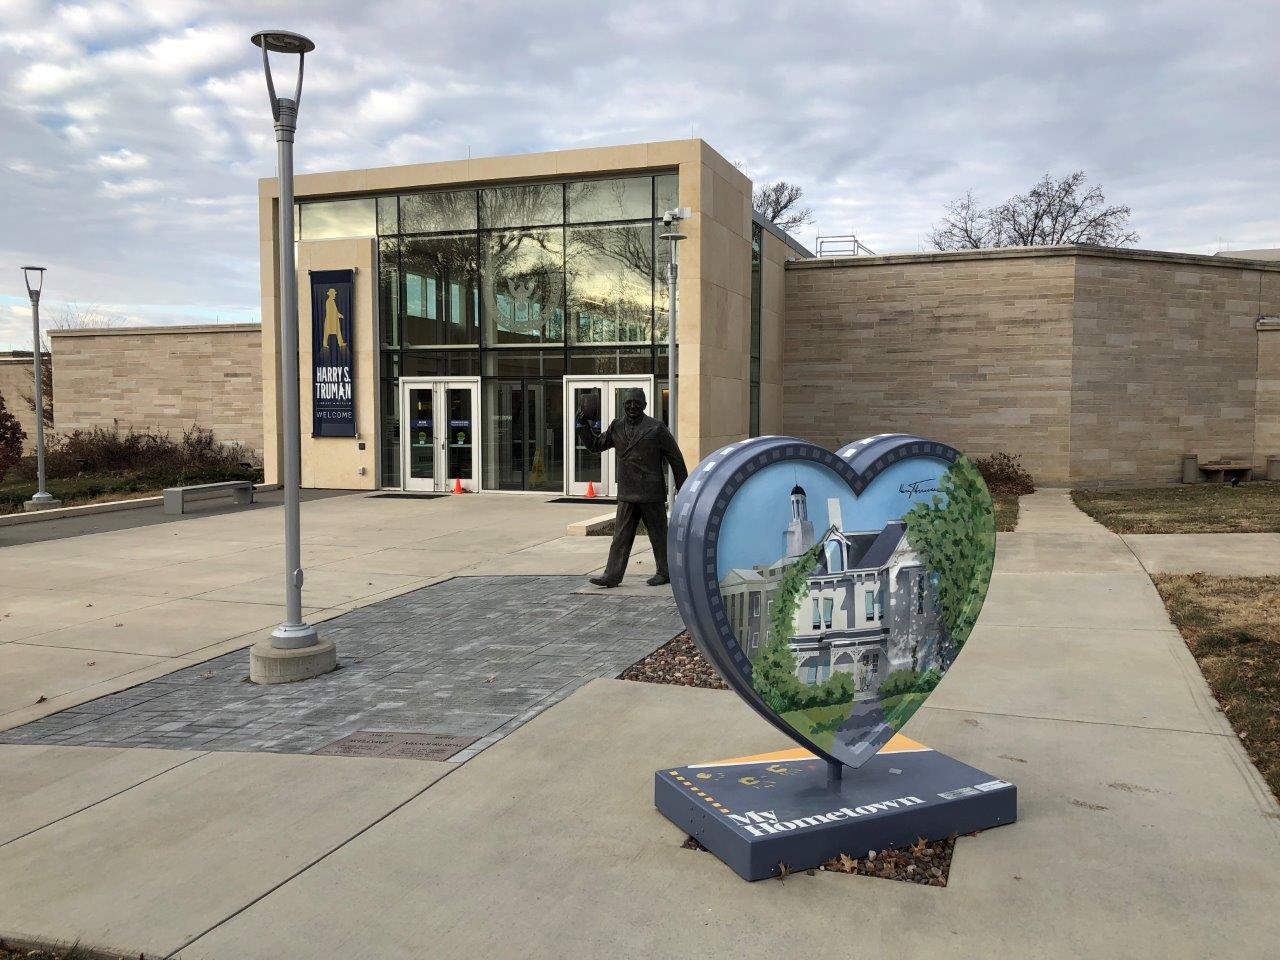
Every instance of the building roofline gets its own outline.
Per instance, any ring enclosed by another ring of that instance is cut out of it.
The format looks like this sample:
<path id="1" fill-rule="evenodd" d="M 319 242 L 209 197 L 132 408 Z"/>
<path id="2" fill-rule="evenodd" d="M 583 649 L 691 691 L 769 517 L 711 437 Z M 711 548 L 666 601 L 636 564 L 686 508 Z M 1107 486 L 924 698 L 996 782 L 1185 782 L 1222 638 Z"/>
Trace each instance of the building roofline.
<path id="1" fill-rule="evenodd" d="M 83 337 L 149 335 L 180 335 L 184 334 L 260 332 L 262 328 L 261 323 L 229 323 L 225 324 L 187 324 L 135 326 L 54 330 L 48 331 L 50 337 L 57 339 Z"/>
<path id="2" fill-rule="evenodd" d="M 752 222 L 758 225 L 785 244 L 791 249 L 805 258 L 814 258 L 814 254 L 788 233 L 753 208 L 752 213 Z"/>
<path id="3" fill-rule="evenodd" d="M 726 176 L 738 175 L 748 186 L 751 181 L 704 140 L 695 138 L 619 145 L 575 148 L 528 153 L 452 159 L 376 167 L 318 171 L 295 176 L 295 199 L 391 194 L 408 190 L 463 189 L 495 183 L 516 183 L 602 174 L 619 175 L 640 171 L 677 170 L 682 163 L 708 160 Z M 261 201 L 278 196 L 276 177 L 258 178 L 258 193 Z"/>
<path id="4" fill-rule="evenodd" d="M 1226 256 L 1086 245 L 1056 245 L 949 251 L 933 251 L 867 256 L 828 257 L 786 262 L 786 269 L 812 269 L 877 266 L 922 263 L 949 263 L 970 261 L 1064 257 L 1088 257 L 1159 262 L 1225 269 L 1243 269 L 1280 272 L 1280 262 L 1237 258 Z"/>

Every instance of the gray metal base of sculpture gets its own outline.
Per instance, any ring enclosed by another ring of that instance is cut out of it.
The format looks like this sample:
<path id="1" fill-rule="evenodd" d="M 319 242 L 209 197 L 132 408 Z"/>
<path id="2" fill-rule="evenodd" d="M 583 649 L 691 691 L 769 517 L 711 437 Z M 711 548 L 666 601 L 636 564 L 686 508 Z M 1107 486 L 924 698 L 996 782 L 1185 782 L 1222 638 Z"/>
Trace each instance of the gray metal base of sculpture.
<path id="1" fill-rule="evenodd" d="M 655 802 L 657 809 L 748 881 L 777 876 L 783 863 L 790 872 L 815 867 L 843 853 L 856 857 L 914 843 L 918 838 L 939 839 L 1011 823 L 1017 819 L 1017 787 L 899 735 L 857 770 L 844 770 L 841 778 L 830 777 L 827 762 L 802 749 L 659 770 L 655 776 Z"/>

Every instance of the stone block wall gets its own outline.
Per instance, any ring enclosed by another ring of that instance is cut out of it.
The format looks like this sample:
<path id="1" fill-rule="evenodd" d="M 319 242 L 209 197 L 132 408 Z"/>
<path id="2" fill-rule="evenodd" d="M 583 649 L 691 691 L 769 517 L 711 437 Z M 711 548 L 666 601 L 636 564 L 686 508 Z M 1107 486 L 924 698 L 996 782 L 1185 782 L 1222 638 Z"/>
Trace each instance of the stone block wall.
<path id="1" fill-rule="evenodd" d="M 15 416 L 27 435 L 27 449 L 34 449 L 36 424 L 35 412 L 29 407 L 26 398 L 34 396 L 32 357 L 29 351 L 23 356 L 21 350 L 10 353 L 0 353 L 0 394 L 4 399 L 6 410 Z"/>
<path id="2" fill-rule="evenodd" d="M 218 440 L 239 442 L 261 455 L 263 446 L 263 414 L 261 326 L 254 324 L 184 326 L 52 331 L 51 336 L 54 367 L 54 417 L 58 433 L 97 426 L 163 430 L 175 436 L 194 425 L 212 430 Z"/>
<path id="3" fill-rule="evenodd" d="M 1266 451 L 1255 451 L 1258 389 L 1259 315 L 1278 312 L 1276 274 L 1244 268 L 1222 258 L 1158 258 L 1114 253 L 1078 256 L 1072 378 L 1071 440 L 1073 481 L 1084 485 L 1135 485 L 1177 482 L 1182 454 L 1195 453 L 1203 460 L 1244 459 L 1262 467 Z"/>
<path id="4" fill-rule="evenodd" d="M 1280 331 L 1269 318 L 1280 316 L 1280 265 L 1216 257 L 1084 247 L 1058 247 L 801 261 L 788 264 L 783 415 L 784 430 L 834 448 L 866 434 L 902 431 L 943 440 L 977 455 L 1000 451 L 1019 455 L 1040 484 L 1069 486 L 1152 485 L 1178 482 L 1182 454 L 1248 459 L 1261 472 L 1268 456 L 1280 454 Z"/>
<path id="5" fill-rule="evenodd" d="M 1026 466 L 1045 484 L 1066 484 L 1069 476 L 1074 259 L 1071 255 L 1033 256 L 993 250 L 977 256 L 934 254 L 806 260 L 789 263 L 786 270 L 786 332 L 783 357 L 783 431 L 835 448 L 864 436 L 888 432 L 906 432 L 941 440 L 977 456 L 1002 451 L 1021 455 Z"/>

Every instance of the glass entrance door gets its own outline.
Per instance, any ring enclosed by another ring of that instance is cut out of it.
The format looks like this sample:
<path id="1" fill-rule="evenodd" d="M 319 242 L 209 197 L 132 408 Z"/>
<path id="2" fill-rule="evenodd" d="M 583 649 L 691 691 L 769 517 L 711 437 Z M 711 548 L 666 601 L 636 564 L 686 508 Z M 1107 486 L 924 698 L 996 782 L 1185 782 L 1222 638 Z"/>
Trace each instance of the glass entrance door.
<path id="1" fill-rule="evenodd" d="M 469 492 L 479 491 L 478 462 L 474 452 L 478 447 L 478 382 L 473 379 L 437 379 L 401 378 L 402 435 L 401 444 L 403 453 L 402 476 L 404 489 L 437 492 L 452 492 L 455 479 Z"/>
<path id="2" fill-rule="evenodd" d="M 569 376 L 565 378 L 566 491 L 569 495 L 586 496 L 589 482 L 596 496 L 613 498 L 617 495 L 615 457 L 612 450 L 598 455 L 583 445 L 576 429 L 576 421 L 580 410 L 596 432 L 604 432 L 615 418 L 623 416 L 623 402 L 628 390 L 641 389 L 647 401 L 646 414 L 653 417 L 653 377 L 647 376 L 597 378 Z"/>

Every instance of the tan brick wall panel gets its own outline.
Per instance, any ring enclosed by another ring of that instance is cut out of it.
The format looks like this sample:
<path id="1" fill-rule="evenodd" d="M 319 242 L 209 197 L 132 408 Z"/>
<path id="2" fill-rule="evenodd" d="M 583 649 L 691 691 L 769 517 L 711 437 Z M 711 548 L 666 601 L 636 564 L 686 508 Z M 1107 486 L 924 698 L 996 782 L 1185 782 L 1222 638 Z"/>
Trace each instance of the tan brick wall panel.
<path id="1" fill-rule="evenodd" d="M 783 354 L 783 425 L 786 432 L 835 448 L 864 436 L 888 432 L 907 432 L 944 441 L 975 455 L 1004 451 L 1022 456 L 1025 464 L 1043 483 L 1066 484 L 1069 472 L 1073 256 L 953 260 L 945 258 L 870 258 L 794 263 L 786 269 L 786 335 Z"/>
<path id="2" fill-rule="evenodd" d="M 262 414 L 263 410 L 261 329 L 258 325 L 241 324 L 220 326 L 157 327 L 100 331 L 53 331 L 52 338 L 54 365 L 54 416 L 58 433 L 97 426 L 161 430 L 175 436 L 195 425 L 212 430 L 218 440 L 239 442 L 261 454 L 263 443 Z"/>

